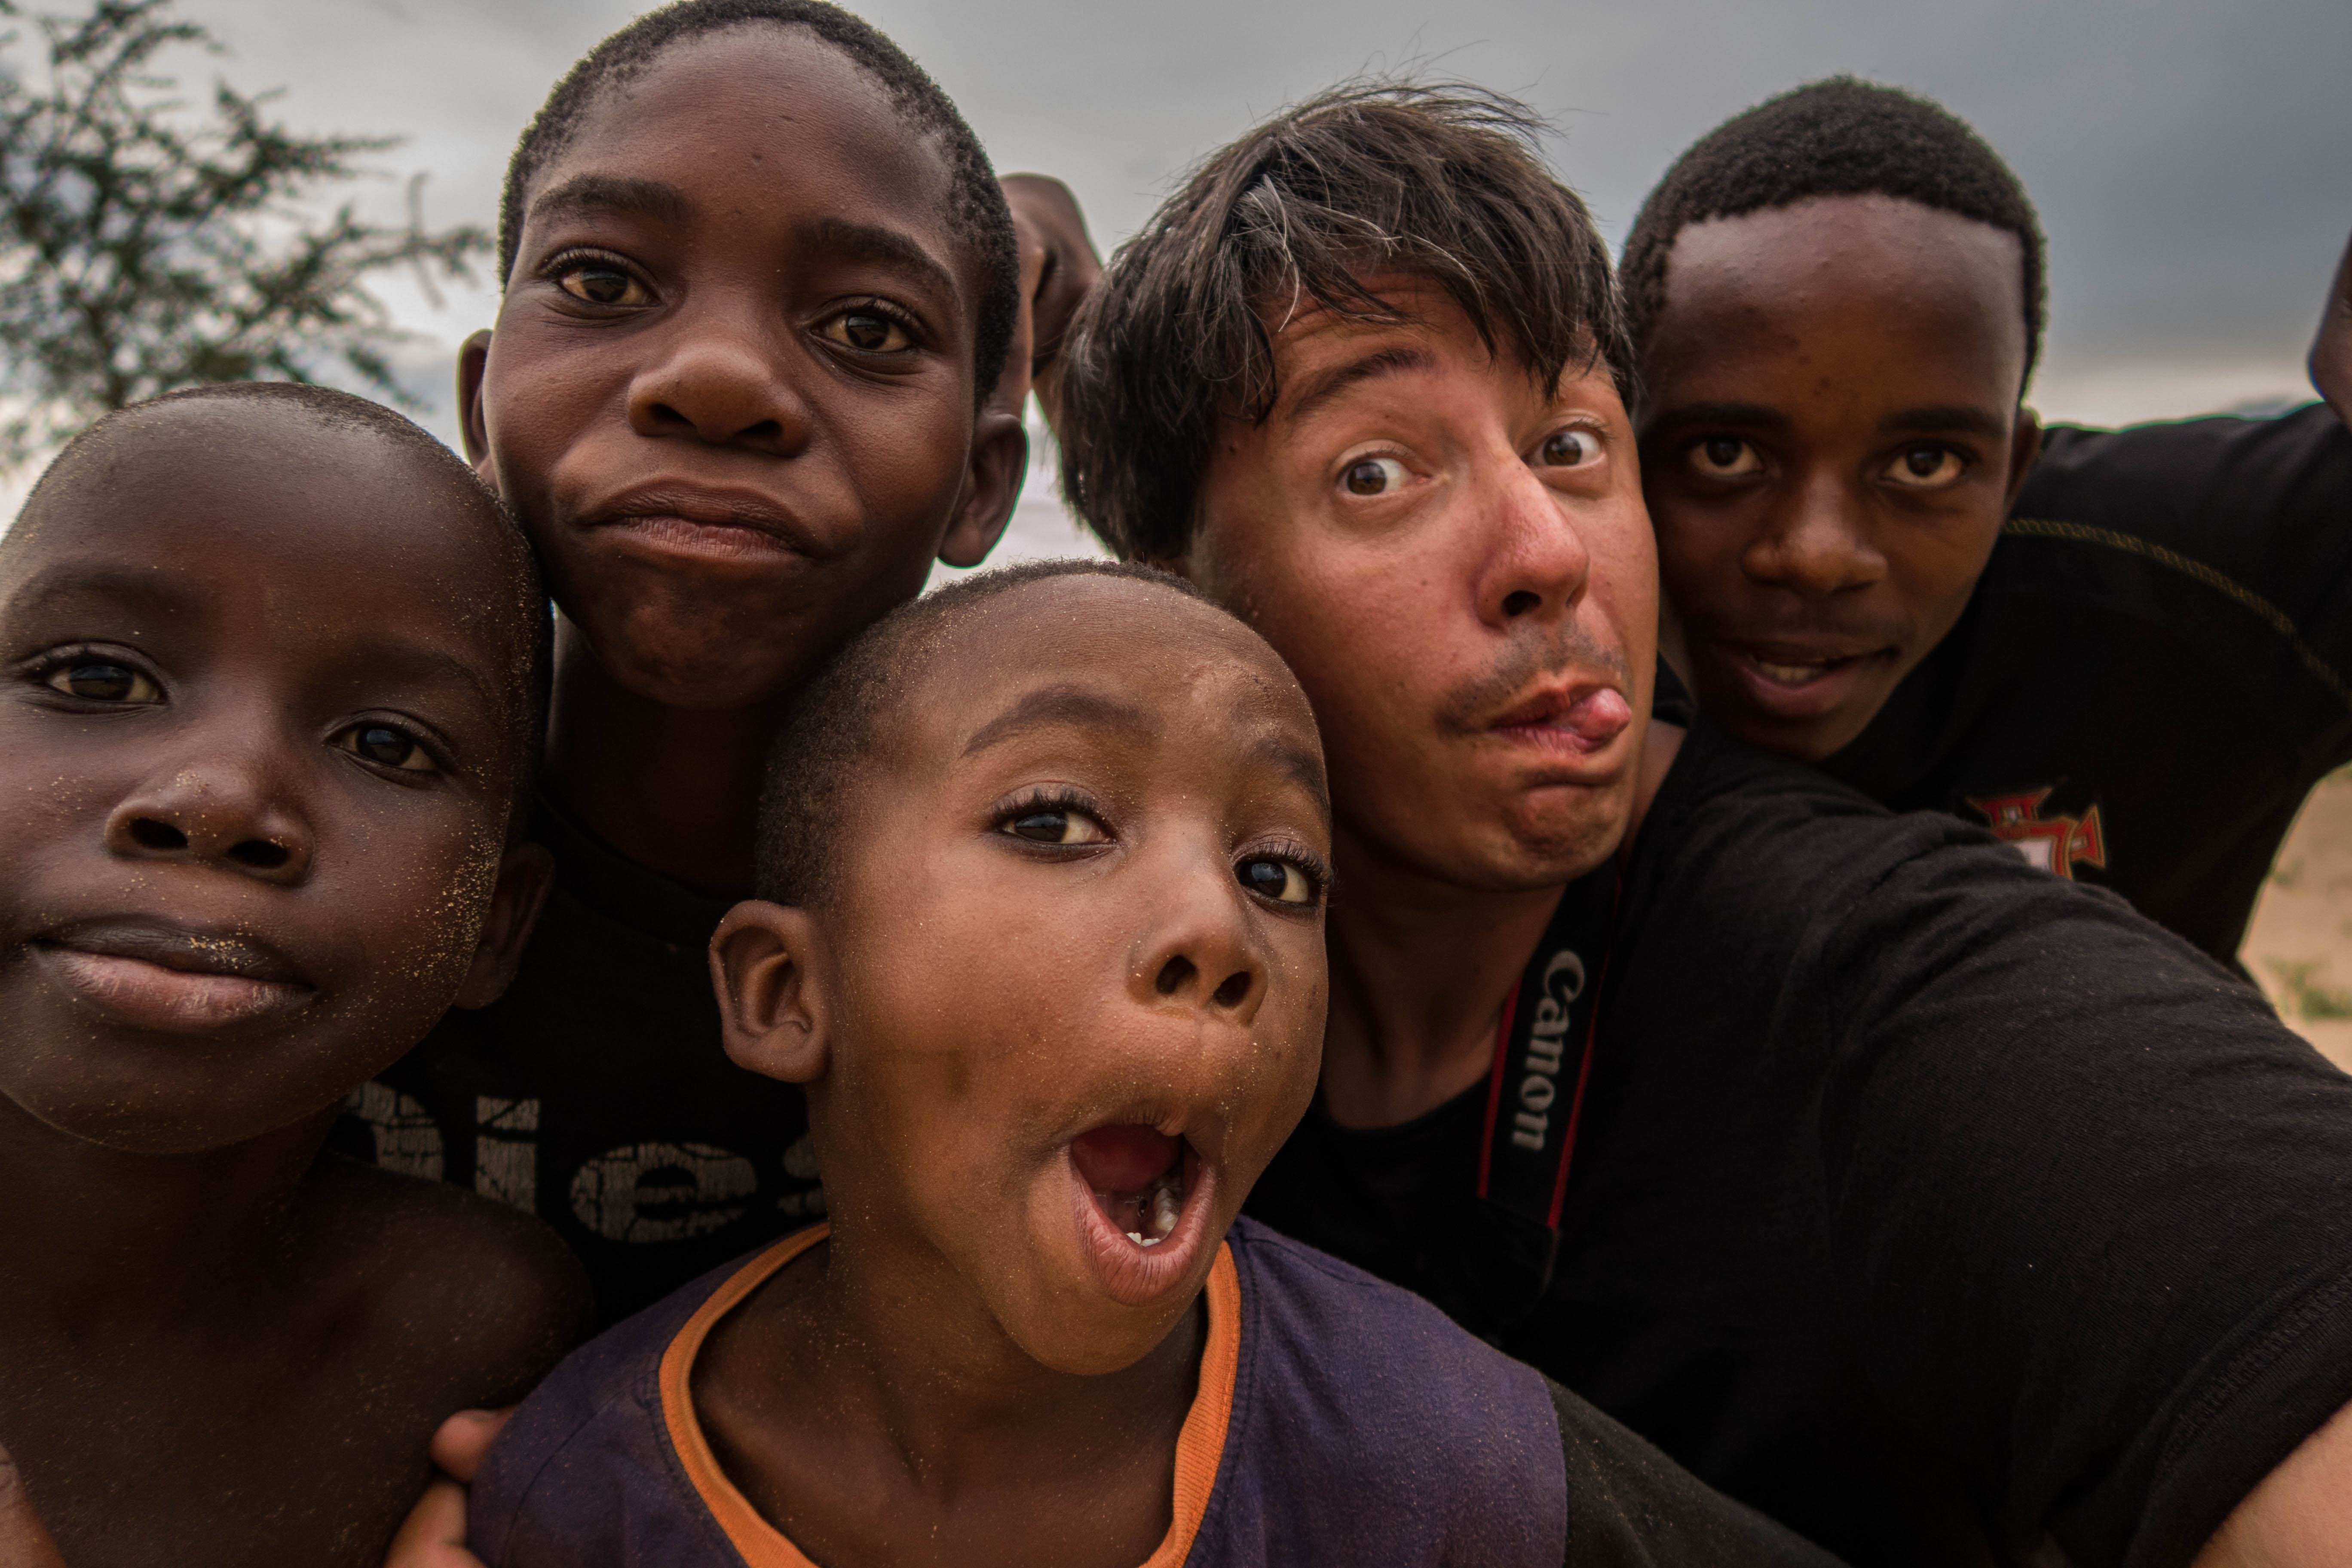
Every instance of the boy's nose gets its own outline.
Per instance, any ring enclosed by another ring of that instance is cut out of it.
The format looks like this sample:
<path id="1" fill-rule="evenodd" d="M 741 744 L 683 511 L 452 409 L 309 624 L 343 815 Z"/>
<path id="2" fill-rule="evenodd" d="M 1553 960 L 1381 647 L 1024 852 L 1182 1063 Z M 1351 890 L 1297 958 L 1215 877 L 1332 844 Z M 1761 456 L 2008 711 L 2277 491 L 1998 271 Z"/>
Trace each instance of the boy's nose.
<path id="1" fill-rule="evenodd" d="M 1130 988 L 1146 1005 L 1175 1004 L 1214 1017 L 1245 1025 L 1255 1016 L 1266 991 L 1265 963 L 1251 941 L 1241 902 L 1245 895 L 1229 868 L 1220 867 L 1222 878 L 1197 875 L 1187 879 L 1185 887 L 1157 903 L 1158 921 L 1130 966 Z"/>
<path id="2" fill-rule="evenodd" d="M 1887 562 L 1870 535 L 1867 517 L 1859 503 L 1834 477 L 1824 475 L 1800 489 L 1744 552 L 1742 566 L 1752 580 L 1790 589 L 1803 598 L 1815 599 L 1876 584 L 1887 574 Z"/>
<path id="3" fill-rule="evenodd" d="M 638 435 L 655 437 L 689 436 L 711 445 L 746 447 L 767 455 L 790 457 L 803 449 L 812 430 L 805 403 L 790 388 L 768 331 L 749 321 L 729 325 L 695 317 L 682 321 L 680 337 L 636 376 L 630 385 L 628 416 Z"/>
<path id="4" fill-rule="evenodd" d="M 124 859 L 180 860 L 213 865 L 277 885 L 296 885 L 306 878 L 312 855 L 311 835 L 298 816 L 282 806 L 260 769 L 247 762 L 221 759 L 205 763 L 184 763 L 152 778 L 117 805 L 107 822 L 105 840 L 110 854 Z"/>
<path id="5" fill-rule="evenodd" d="M 1584 538 L 1552 491 L 1516 458 L 1508 465 L 1496 464 L 1496 482 L 1478 501 L 1486 514 L 1487 552 L 1475 593 L 1480 618 L 1494 626 L 1526 618 L 1559 616 L 1578 603 L 1591 580 L 1591 556 Z"/>

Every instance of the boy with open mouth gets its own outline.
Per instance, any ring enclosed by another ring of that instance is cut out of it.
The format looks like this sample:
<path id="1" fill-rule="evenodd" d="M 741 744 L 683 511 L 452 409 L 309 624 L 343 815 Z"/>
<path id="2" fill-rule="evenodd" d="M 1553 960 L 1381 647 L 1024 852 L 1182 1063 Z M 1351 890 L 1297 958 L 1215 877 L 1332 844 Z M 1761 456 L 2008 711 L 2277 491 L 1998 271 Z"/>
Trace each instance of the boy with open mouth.
<path id="1" fill-rule="evenodd" d="M 1811 1546 L 1705 1489 L 1616 1426 L 1407 1294 L 1236 1216 L 1244 1196 L 1313 1094 L 1327 994 L 1322 943 L 1330 814 L 1313 714 L 1281 660 L 1241 624 L 1148 570 L 1071 562 L 997 573 L 951 587 L 884 620 L 806 685 L 779 735 L 763 815 L 761 899 L 735 906 L 710 948 L 730 1055 L 751 1068 L 805 1086 L 833 1219 L 705 1279 L 587 1346 L 531 1396 L 494 1447 L 473 1492 L 472 1546 L 490 1564 L 907 1564 L 1824 1563 Z"/>

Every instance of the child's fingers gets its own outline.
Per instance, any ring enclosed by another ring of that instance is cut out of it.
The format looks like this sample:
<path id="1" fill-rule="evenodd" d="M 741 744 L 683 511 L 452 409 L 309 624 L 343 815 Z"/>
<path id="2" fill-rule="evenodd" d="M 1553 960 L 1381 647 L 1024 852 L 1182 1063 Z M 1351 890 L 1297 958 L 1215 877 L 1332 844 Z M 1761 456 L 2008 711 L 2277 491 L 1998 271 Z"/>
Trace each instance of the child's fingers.
<path id="1" fill-rule="evenodd" d="M 5 1449 L 0 1449 L 0 1568 L 64 1568 L 63 1562 L 51 1536 L 33 1507 L 18 1468 Z"/>
<path id="2" fill-rule="evenodd" d="M 453 1480 L 443 1479 L 433 1481 L 412 1511 L 393 1542 L 383 1568 L 485 1568 L 466 1548 L 467 1515 L 465 1488 Z"/>
<path id="3" fill-rule="evenodd" d="M 459 1482 L 470 1483 L 489 1447 L 515 1409 L 512 1405 L 496 1410 L 465 1410 L 449 1416 L 436 1432 L 429 1448 L 430 1458 L 440 1469 Z"/>

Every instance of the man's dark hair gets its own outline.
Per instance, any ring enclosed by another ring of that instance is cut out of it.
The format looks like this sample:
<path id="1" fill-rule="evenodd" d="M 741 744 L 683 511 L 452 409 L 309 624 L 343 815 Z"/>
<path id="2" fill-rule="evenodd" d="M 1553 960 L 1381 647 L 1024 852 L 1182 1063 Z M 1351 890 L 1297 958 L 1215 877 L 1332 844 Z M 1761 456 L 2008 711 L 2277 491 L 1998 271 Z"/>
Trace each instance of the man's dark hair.
<path id="1" fill-rule="evenodd" d="M 188 387 L 110 412 L 75 436 L 48 465 L 19 510 L 16 527 L 0 535 L 0 549 L 11 541 L 29 541 L 38 530 L 46 500 L 52 500 L 75 473 L 154 411 L 196 403 L 251 401 L 288 405 L 319 424 L 379 440 L 415 459 L 422 480 L 469 512 L 505 547 L 515 574 L 515 610 L 525 644 L 526 667 L 496 673 L 520 676 L 527 700 L 527 733 L 515 738 L 521 752 L 517 799 L 509 804 L 510 826 L 520 823 L 537 766 L 551 695 L 553 620 L 532 547 L 511 510 L 451 448 L 395 410 L 350 393 L 307 383 L 243 381 Z"/>
<path id="2" fill-rule="evenodd" d="M 877 720 L 886 710 L 904 705 L 954 629 L 993 598 L 1041 581 L 1073 576 L 1104 576 L 1139 581 L 1206 603 L 1189 583 L 1146 566 L 1089 559 L 1035 561 L 978 573 L 901 605 L 861 632 L 796 688 L 787 705 L 770 753 L 759 816 L 755 871 L 760 898 L 799 907 L 823 901 L 832 891 L 829 879 L 836 835 L 849 813 L 847 801 L 874 747 Z"/>
<path id="3" fill-rule="evenodd" d="M 1881 194 L 1980 222 L 2017 236 L 2021 253 L 2027 376 L 2036 362 L 2045 319 L 2045 245 L 2036 214 L 2013 170 L 1965 122 L 1935 102 L 1890 88 L 1842 76 L 1798 88 L 1725 121 L 1685 152 L 1645 201 L 1624 244 L 1621 273 L 1633 337 L 1644 346 L 1664 301 L 1666 263 L 1675 239 L 1685 226 L 1786 206 L 1815 197 Z"/>
<path id="4" fill-rule="evenodd" d="M 1580 200 L 1549 173 L 1537 152 L 1544 122 L 1516 100 L 1466 86 L 1376 82 L 1345 85 L 1293 108 L 1210 157 L 1114 259 L 1073 332 L 1062 395 L 1063 486 L 1071 505 L 1113 549 L 1127 559 L 1170 560 L 1188 547 L 1200 480 L 1220 417 L 1265 421 L 1277 398 L 1267 317 L 1310 306 L 1369 323 L 1400 319 L 1372 288 L 1384 275 L 1415 274 L 1444 289 L 1493 353 L 1515 352 L 1549 396 L 1572 362 L 1603 363 L 1629 389 L 1632 361 L 1606 251 Z"/>
<path id="5" fill-rule="evenodd" d="M 1019 303 L 1019 247 L 1009 207 L 982 144 L 948 96 L 901 48 L 863 19 L 823 0 L 682 0 L 641 16 L 599 43 L 561 79 L 520 139 L 509 166 L 500 203 L 499 250 L 501 288 L 514 268 L 530 185 L 575 137 L 587 110 L 603 90 L 644 72 L 670 46 L 752 23 L 803 27 L 841 52 L 881 84 L 911 132 L 933 142 L 945 158 L 951 182 L 948 217 L 975 265 L 981 286 L 975 314 L 976 394 L 983 402 L 1001 374 L 1017 321 Z"/>

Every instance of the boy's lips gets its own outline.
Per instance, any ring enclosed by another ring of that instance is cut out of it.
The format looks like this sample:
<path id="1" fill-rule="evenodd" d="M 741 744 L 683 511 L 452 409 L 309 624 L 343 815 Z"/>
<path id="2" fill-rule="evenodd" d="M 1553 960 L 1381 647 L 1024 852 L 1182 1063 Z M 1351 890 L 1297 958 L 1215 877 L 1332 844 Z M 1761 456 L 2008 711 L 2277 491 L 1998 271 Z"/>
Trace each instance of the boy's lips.
<path id="1" fill-rule="evenodd" d="M 1187 1286 L 1204 1243 L 1213 1193 L 1213 1170 L 1185 1138 L 1140 1125 L 1099 1126 L 1073 1139 L 1066 1154 L 1081 1250 L 1106 1293 L 1128 1307 L 1147 1308 Z"/>
<path id="2" fill-rule="evenodd" d="M 728 559 L 764 556 L 806 557 L 818 553 L 806 530 L 769 497 L 758 491 L 666 480 L 638 487 L 588 510 L 589 527 L 619 527 L 653 547 L 668 552 Z"/>
<path id="3" fill-rule="evenodd" d="M 1752 704 L 1776 716 L 1790 719 L 1811 719 L 1827 715 L 1849 700 L 1855 687 L 1895 656 L 1893 648 L 1844 650 L 1748 646 L 1719 642 L 1715 646 Z"/>
<path id="4" fill-rule="evenodd" d="M 136 919 L 81 922 L 48 934 L 31 944 L 37 963 L 80 1005 L 129 1027 L 167 1033 L 204 1033 L 297 1011 L 315 998 L 315 988 L 290 962 L 264 944 L 241 936 L 213 936 Z"/>

